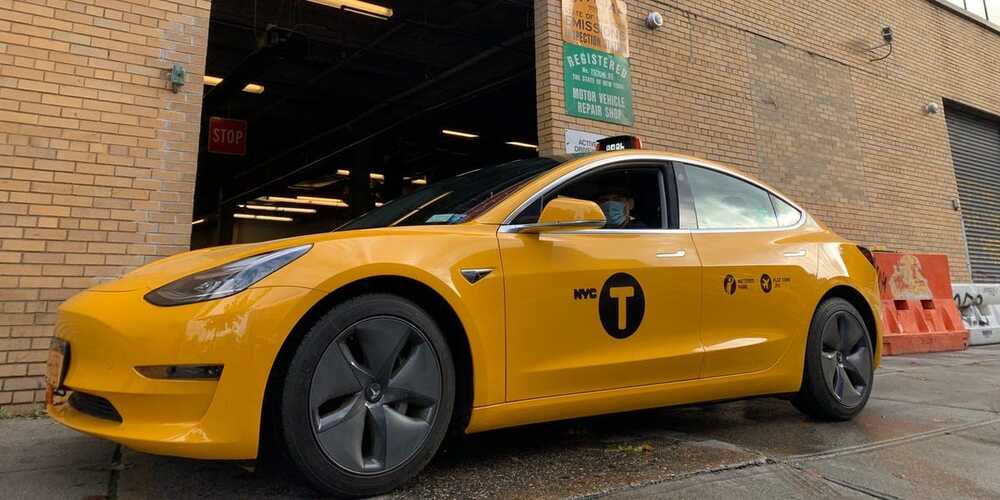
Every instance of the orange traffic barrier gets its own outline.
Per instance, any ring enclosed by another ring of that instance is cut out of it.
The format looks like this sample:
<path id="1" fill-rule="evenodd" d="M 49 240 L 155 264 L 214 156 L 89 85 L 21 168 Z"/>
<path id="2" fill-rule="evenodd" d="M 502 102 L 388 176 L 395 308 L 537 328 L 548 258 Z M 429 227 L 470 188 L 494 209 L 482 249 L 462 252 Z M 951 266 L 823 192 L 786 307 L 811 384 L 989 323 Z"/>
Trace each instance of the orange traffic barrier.
<path id="1" fill-rule="evenodd" d="M 968 347 L 969 334 L 962 321 L 961 316 L 953 300 L 947 256 L 936 254 L 917 254 L 874 252 L 875 262 L 878 269 L 882 304 L 886 328 L 883 343 L 883 354 L 888 355 L 964 350 Z"/>

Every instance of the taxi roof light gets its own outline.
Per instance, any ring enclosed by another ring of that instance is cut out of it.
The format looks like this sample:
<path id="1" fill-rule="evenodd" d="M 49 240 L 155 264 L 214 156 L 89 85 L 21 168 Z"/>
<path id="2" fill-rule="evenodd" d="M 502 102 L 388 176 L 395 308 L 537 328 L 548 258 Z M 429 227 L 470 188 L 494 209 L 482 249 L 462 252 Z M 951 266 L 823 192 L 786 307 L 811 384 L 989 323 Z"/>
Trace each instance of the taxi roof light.
<path id="1" fill-rule="evenodd" d="M 642 143 L 640 137 L 629 135 L 621 135 L 617 136 L 607 137 L 596 141 L 596 151 L 619 151 L 629 149 L 642 149 Z"/>

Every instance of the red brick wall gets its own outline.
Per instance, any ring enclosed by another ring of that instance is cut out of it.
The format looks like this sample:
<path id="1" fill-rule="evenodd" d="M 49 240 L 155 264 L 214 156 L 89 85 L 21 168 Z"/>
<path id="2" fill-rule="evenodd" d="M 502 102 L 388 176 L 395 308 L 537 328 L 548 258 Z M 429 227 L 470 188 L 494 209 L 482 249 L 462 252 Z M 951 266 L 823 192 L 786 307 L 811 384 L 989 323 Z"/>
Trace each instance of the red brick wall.
<path id="1" fill-rule="evenodd" d="M 188 249 L 201 108 L 202 76 L 207 45 L 209 0 L 0 0 L 0 406 L 22 413 L 44 399 L 41 380 L 56 307 L 68 296 L 97 282 L 115 277 L 153 259 Z M 188 83 L 178 94 L 170 91 L 166 73 L 175 62 L 188 69 Z"/>

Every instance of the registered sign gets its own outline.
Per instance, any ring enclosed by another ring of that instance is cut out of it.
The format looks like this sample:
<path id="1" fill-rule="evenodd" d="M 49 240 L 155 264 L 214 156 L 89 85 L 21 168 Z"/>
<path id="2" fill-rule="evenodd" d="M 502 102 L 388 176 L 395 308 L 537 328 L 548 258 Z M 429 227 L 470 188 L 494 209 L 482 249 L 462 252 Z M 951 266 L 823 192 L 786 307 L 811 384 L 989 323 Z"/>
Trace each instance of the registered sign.
<path id="1" fill-rule="evenodd" d="M 569 115 L 619 124 L 630 125 L 634 123 L 632 100 L 630 66 L 627 58 L 577 45 L 564 43 L 564 85 L 566 110 Z"/>

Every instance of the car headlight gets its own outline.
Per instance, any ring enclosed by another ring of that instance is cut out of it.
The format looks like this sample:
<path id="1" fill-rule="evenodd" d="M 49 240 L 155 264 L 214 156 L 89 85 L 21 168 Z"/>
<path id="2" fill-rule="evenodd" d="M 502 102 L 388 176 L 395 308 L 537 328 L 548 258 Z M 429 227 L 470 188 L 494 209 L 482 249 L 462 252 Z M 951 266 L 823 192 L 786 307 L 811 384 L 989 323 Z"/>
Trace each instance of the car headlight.
<path id="1" fill-rule="evenodd" d="M 231 296 L 244 290 L 307 252 L 313 245 L 308 244 L 256 255 L 193 274 L 163 286 L 146 294 L 145 299 L 152 304 L 160 306 L 173 306 L 193 303 Z"/>

